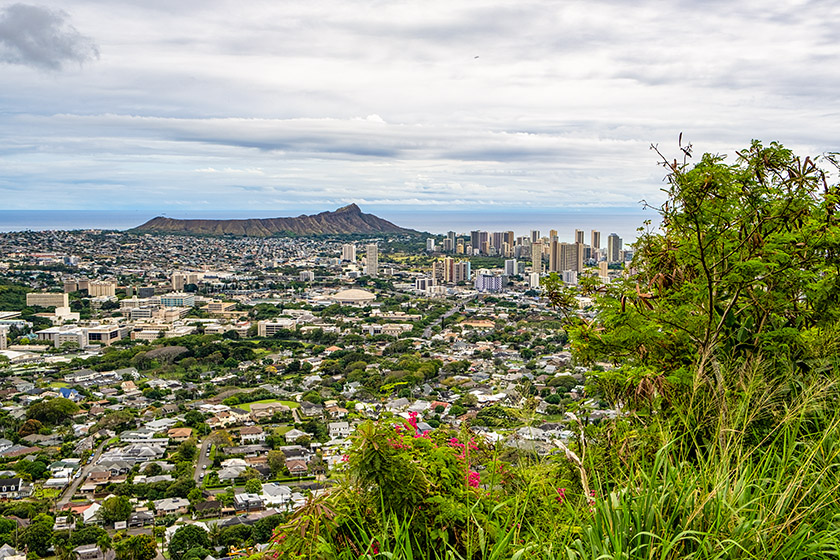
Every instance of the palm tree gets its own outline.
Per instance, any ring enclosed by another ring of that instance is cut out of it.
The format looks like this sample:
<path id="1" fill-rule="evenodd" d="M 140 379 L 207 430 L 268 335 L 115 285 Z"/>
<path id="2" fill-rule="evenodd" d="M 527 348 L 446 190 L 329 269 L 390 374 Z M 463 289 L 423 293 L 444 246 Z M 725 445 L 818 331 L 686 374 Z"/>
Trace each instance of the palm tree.
<path id="1" fill-rule="evenodd" d="M 70 546 L 68 542 L 63 545 L 56 545 L 54 548 L 58 560 L 77 560 L 77 555 L 74 550 Z"/>
<path id="2" fill-rule="evenodd" d="M 208 536 L 211 542 L 214 546 L 218 546 L 220 544 L 221 534 L 221 528 L 218 523 L 208 524 Z"/>

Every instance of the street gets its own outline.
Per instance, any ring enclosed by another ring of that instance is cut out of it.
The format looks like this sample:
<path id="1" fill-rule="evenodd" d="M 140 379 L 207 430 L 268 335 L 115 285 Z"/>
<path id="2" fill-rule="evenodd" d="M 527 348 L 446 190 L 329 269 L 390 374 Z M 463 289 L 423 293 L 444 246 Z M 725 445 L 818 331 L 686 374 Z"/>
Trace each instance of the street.
<path id="1" fill-rule="evenodd" d="M 56 510 L 61 510 L 66 504 L 70 502 L 78 487 L 86 478 L 89 473 L 94 469 L 96 462 L 99 458 L 107 441 L 107 440 L 100 443 L 96 450 L 86 465 L 81 470 L 81 474 L 73 480 L 69 487 L 65 490 L 60 499 L 57 503 Z"/>

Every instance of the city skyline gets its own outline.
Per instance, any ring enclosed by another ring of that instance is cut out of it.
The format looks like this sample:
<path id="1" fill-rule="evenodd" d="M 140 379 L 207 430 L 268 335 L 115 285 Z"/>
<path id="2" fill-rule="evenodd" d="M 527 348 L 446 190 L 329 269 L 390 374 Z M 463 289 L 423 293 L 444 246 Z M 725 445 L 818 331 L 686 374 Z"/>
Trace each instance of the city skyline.
<path id="1" fill-rule="evenodd" d="M 678 135 L 701 152 L 733 154 L 755 138 L 779 141 L 803 156 L 836 151 L 839 72 L 834 37 L 840 9 L 828 2 L 692 4 L 565 3 L 472 1 L 459 3 L 430 2 L 418 7 L 394 3 L 236 4 L 229 1 L 145 3 L 49 0 L 38 3 L 0 3 L 0 63 L 4 76 L 0 189 L 5 209 L 139 209 L 160 211 L 280 208 L 291 215 L 331 209 L 354 201 L 373 213 L 406 210 L 525 210 L 638 207 L 639 201 L 659 202 L 665 172 L 649 145 L 658 144 L 666 157 L 679 157 Z"/>

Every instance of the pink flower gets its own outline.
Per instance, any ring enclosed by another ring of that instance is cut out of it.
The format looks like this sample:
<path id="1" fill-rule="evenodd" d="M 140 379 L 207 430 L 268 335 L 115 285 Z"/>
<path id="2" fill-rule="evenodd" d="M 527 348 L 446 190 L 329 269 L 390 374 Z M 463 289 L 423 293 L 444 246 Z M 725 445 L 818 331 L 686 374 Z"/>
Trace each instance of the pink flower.
<path id="1" fill-rule="evenodd" d="M 468 484 L 470 487 L 477 488 L 480 483 L 480 474 L 474 471 L 470 470 L 468 473 Z"/>
<path id="2" fill-rule="evenodd" d="M 341 457 L 341 461 L 345 463 L 349 462 L 349 458 L 350 459 L 348 454 L 343 454 Z"/>
<path id="3" fill-rule="evenodd" d="M 458 442 L 460 441 L 457 438 L 453 437 L 448 441 L 450 446 L 455 447 L 463 448 L 466 446 L 463 444 Z"/>
<path id="4" fill-rule="evenodd" d="M 556 498 L 557 502 L 562 505 L 564 501 L 565 497 L 565 488 L 557 488 L 558 495 Z"/>

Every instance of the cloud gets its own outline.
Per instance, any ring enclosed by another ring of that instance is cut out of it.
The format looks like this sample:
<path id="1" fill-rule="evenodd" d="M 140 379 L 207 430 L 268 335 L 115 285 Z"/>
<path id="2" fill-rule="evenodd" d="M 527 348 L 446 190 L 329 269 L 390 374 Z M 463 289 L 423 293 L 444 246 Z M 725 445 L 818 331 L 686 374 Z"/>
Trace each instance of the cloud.
<path id="1" fill-rule="evenodd" d="M 43 7 L 18 3 L 7 6 L 0 14 L 0 60 L 11 63 L 49 70 L 61 70 L 67 62 L 81 64 L 99 57 L 98 47 L 92 39 L 83 35 L 68 22 L 69 16 L 66 12 Z"/>

